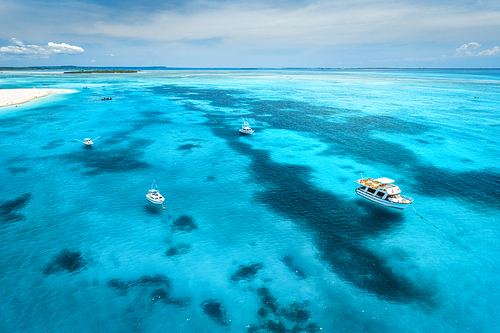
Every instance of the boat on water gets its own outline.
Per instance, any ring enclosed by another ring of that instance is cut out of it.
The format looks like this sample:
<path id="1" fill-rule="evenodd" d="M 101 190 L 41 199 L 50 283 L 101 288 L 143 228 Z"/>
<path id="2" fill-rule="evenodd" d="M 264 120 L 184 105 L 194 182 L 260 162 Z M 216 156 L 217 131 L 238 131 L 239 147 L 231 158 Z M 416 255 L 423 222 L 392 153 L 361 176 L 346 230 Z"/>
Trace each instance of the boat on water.
<path id="1" fill-rule="evenodd" d="M 243 119 L 243 125 L 241 129 L 239 129 L 239 132 L 246 135 L 252 135 L 254 134 L 254 130 L 251 129 L 248 122 Z"/>
<path id="2" fill-rule="evenodd" d="M 75 140 L 83 143 L 87 146 L 91 146 L 93 145 L 93 141 L 94 141 L 100 137 L 100 136 L 92 140 L 89 138 L 85 138 L 84 141 L 79 140 L 75 139 Z"/>
<path id="3" fill-rule="evenodd" d="M 105 97 L 100 100 L 106 101 L 104 100 L 112 100 L 112 97 Z"/>
<path id="4" fill-rule="evenodd" d="M 415 200 L 407 195 L 402 195 L 399 187 L 394 184 L 394 180 L 383 177 L 375 179 L 371 178 L 364 179 L 362 178 L 356 181 L 359 185 L 355 192 L 362 197 L 385 206 L 398 209 L 405 209 Z"/>
<path id="5" fill-rule="evenodd" d="M 154 181 L 153 182 L 152 187 L 148 192 L 146 195 L 147 200 L 154 204 L 158 205 L 162 205 L 164 201 L 164 198 L 160 193 Z"/>

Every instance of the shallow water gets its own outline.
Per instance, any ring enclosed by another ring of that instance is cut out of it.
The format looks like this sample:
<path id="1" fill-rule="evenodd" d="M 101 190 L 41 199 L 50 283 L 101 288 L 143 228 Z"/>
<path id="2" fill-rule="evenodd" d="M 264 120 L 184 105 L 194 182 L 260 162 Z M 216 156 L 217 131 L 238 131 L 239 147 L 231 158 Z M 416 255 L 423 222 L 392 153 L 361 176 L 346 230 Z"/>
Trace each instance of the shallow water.
<path id="1" fill-rule="evenodd" d="M 67 75 L 54 72 L 0 73 L 0 88 L 42 87 L 76 89 L 77 93 L 53 95 L 14 107 L 0 108 L 1 179 L 0 196 L 0 332 L 10 332 L 140 332 L 497 332 L 500 292 L 499 238 L 500 202 L 495 190 L 500 186 L 499 128 L 500 70 L 327 70 L 197 71 L 145 71 L 137 74 Z M 403 212 L 374 205 L 353 193 L 361 173 L 366 177 L 390 177 L 416 202 Z M 144 198 L 154 178 L 165 200 L 165 209 L 151 204 Z M 254 136 L 239 136 L 243 116 L 256 131 Z M 74 141 L 98 137 L 92 148 Z"/>

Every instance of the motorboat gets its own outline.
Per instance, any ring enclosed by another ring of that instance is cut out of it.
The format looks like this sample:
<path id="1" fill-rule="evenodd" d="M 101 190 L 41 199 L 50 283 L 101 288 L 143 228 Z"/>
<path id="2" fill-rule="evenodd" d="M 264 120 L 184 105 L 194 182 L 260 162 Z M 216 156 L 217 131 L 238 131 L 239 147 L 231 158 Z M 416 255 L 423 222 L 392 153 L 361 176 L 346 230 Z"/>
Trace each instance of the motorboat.
<path id="1" fill-rule="evenodd" d="M 159 205 L 163 205 L 164 200 L 165 200 L 163 196 L 160 193 L 154 181 L 153 182 L 152 187 L 148 192 L 146 195 L 147 200 L 154 204 Z"/>
<path id="2" fill-rule="evenodd" d="M 89 138 L 85 138 L 84 141 L 79 140 L 75 139 L 75 140 L 83 143 L 87 146 L 91 146 L 93 145 L 93 141 L 94 141 L 100 137 L 100 136 L 92 140 Z"/>
<path id="3" fill-rule="evenodd" d="M 254 134 L 254 130 L 251 129 L 248 122 L 244 120 L 243 123 L 243 125 L 241 129 L 239 129 L 239 132 L 246 135 L 252 135 Z"/>
<path id="4" fill-rule="evenodd" d="M 415 200 L 407 195 L 402 195 L 399 187 L 394 184 L 394 180 L 383 177 L 375 179 L 371 178 L 355 180 L 359 185 L 355 192 L 362 197 L 385 206 L 398 209 L 405 209 Z"/>
<path id="5" fill-rule="evenodd" d="M 104 100 L 112 100 L 112 97 L 105 97 L 100 100 L 106 101 Z"/>

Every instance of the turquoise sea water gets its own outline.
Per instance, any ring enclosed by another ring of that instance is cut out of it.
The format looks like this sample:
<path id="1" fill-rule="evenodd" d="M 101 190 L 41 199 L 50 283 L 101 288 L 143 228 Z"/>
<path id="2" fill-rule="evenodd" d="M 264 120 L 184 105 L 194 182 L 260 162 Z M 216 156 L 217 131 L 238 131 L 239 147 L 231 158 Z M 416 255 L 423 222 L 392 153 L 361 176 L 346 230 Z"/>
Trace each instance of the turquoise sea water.
<path id="1" fill-rule="evenodd" d="M 1 72 L 0 88 L 74 88 L 76 93 L 53 95 L 14 107 L 0 107 L 0 332 L 498 332 L 500 289 L 500 200 L 497 192 L 500 187 L 500 70 L 302 70 L 200 71 L 145 71 L 137 74 L 66 75 L 52 72 Z M 366 177 L 388 177 L 396 180 L 404 193 L 415 199 L 414 205 L 402 212 L 378 206 L 357 196 L 354 191 L 361 173 Z M 165 200 L 165 209 L 148 203 L 145 196 L 154 178 Z M 256 131 L 254 136 L 241 136 L 242 115 Z M 73 140 L 99 137 L 91 148 Z"/>

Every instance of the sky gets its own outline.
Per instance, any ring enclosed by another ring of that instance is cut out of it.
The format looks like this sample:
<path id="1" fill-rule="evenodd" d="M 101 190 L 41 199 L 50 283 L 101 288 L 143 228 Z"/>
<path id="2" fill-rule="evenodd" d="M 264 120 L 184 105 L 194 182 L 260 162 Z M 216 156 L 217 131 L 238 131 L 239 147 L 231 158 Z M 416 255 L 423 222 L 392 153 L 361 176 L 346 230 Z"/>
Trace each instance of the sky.
<path id="1" fill-rule="evenodd" d="M 500 68 L 500 1 L 496 0 L 354 0 L 350 1 L 324 0 L 155 0 L 143 1 L 121 0 L 69 0 L 62 2 L 55 0 L 0 0 L 0 66 L 112 66 L 133 67 L 156 66 L 202 68 L 281 68 L 285 67 L 318 68 Z"/>

